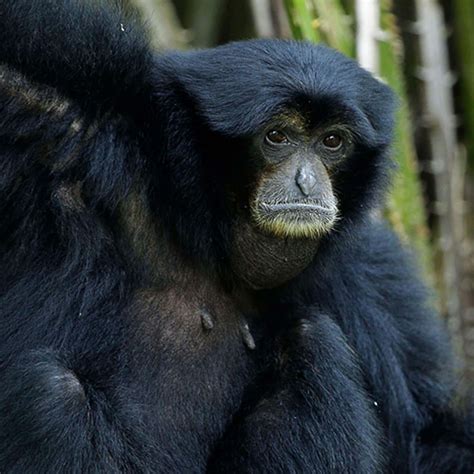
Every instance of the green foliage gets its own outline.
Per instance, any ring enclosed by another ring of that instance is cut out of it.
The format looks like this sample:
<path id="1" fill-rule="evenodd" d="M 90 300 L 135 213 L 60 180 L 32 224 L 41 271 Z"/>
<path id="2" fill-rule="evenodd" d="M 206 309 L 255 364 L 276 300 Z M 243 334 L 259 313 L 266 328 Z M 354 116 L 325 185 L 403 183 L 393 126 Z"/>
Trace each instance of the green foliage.
<path id="1" fill-rule="evenodd" d="M 418 173 L 416 155 L 412 133 L 413 129 L 408 104 L 405 84 L 401 66 L 402 56 L 401 43 L 397 28 L 396 19 L 391 12 L 391 0 L 383 0 L 381 11 L 381 26 L 387 40 L 380 42 L 380 74 L 395 91 L 399 99 L 399 107 L 397 111 L 393 152 L 399 167 L 399 171 L 395 176 L 391 194 L 387 206 L 387 217 L 399 234 L 410 241 L 417 251 L 427 274 L 431 274 L 431 253 L 428 241 L 428 232 L 426 224 L 426 217 Z"/>
<path id="2" fill-rule="evenodd" d="M 318 29 L 317 21 L 315 21 L 315 13 L 310 4 L 307 0 L 284 0 L 284 4 L 287 11 L 293 36 L 295 39 L 312 41 L 318 43 L 321 39 Z"/>
<path id="3" fill-rule="evenodd" d="M 322 36 L 325 42 L 345 54 L 352 57 L 355 55 L 355 50 L 354 33 L 351 27 L 353 22 L 350 16 L 346 13 L 340 0 L 312 0 L 314 9 Z"/>

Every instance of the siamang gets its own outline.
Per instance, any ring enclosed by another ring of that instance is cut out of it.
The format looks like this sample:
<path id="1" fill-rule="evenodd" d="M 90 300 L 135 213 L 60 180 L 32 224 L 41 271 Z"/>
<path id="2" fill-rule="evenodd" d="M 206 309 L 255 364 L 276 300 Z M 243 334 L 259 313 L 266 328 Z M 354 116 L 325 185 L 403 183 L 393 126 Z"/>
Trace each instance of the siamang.
<path id="1" fill-rule="evenodd" d="M 283 40 L 253 40 L 200 51 L 157 53 L 150 48 L 139 22 L 114 5 L 82 0 L 5 0 L 0 5 L 0 471 L 4 473 L 196 473 L 211 472 L 274 473 L 465 473 L 474 469 L 474 417 L 453 405 L 457 395 L 456 367 L 445 331 L 434 313 L 404 247 L 372 211 L 381 205 L 393 166 L 389 158 L 394 98 L 388 87 L 342 55 L 323 46 Z"/>

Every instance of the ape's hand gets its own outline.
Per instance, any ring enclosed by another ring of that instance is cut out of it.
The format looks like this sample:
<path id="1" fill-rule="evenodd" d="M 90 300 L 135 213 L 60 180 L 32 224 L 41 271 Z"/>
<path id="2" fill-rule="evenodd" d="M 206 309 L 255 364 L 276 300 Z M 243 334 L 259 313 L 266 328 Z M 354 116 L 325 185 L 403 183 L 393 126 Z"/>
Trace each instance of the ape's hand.
<path id="1" fill-rule="evenodd" d="M 282 341 L 276 382 L 270 394 L 261 400 L 252 412 L 226 437 L 214 459 L 219 460 L 215 464 L 211 461 L 210 470 L 220 472 L 229 469 L 233 472 L 308 472 L 314 473 L 343 472 L 380 472 L 381 466 L 379 456 L 379 434 L 376 420 L 373 414 L 373 405 L 363 388 L 363 382 L 354 356 L 338 326 L 326 315 L 317 315 L 310 320 L 299 319 Z"/>

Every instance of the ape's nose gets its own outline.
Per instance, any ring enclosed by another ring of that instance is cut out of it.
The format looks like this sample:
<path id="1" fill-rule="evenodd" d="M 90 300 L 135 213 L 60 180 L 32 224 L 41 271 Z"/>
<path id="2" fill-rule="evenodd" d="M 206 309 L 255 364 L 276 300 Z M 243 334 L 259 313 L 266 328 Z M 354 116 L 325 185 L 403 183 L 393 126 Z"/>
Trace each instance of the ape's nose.
<path id="1" fill-rule="evenodd" d="M 316 183 L 316 179 L 312 170 L 308 166 L 304 166 L 299 168 L 296 174 L 295 179 L 297 185 L 300 190 L 305 197 L 308 197 L 313 191 Z"/>

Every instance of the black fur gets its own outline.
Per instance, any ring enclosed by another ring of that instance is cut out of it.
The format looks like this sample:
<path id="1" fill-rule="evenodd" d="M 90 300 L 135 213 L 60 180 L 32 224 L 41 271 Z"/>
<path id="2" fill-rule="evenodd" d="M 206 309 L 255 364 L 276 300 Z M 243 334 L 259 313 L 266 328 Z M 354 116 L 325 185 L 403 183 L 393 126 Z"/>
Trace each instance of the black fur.
<path id="1" fill-rule="evenodd" d="M 154 55 L 134 20 L 112 8 L 78 0 L 17 0 L 0 2 L 0 471 L 5 473 L 106 472 L 465 473 L 474 470 L 474 419 L 453 409 L 456 386 L 450 349 L 444 328 L 433 313 L 406 254 L 391 231 L 370 217 L 372 209 L 380 204 L 391 166 L 387 150 L 391 139 L 393 97 L 389 90 L 350 60 L 322 46 L 283 41 L 251 41 L 203 51 Z M 304 108 L 320 120 L 335 116 L 352 126 L 358 139 L 354 155 L 333 179 L 341 210 L 339 226 L 324 239 L 311 266 L 286 286 L 249 295 L 258 303 L 247 305 L 229 267 L 232 217 L 226 206 L 223 184 L 228 156 L 239 155 L 240 140 L 261 127 L 272 115 L 290 107 Z M 250 351 L 241 338 L 241 319 L 248 319 L 257 348 Z M 205 306 L 215 320 L 202 326 L 199 315 Z"/>

